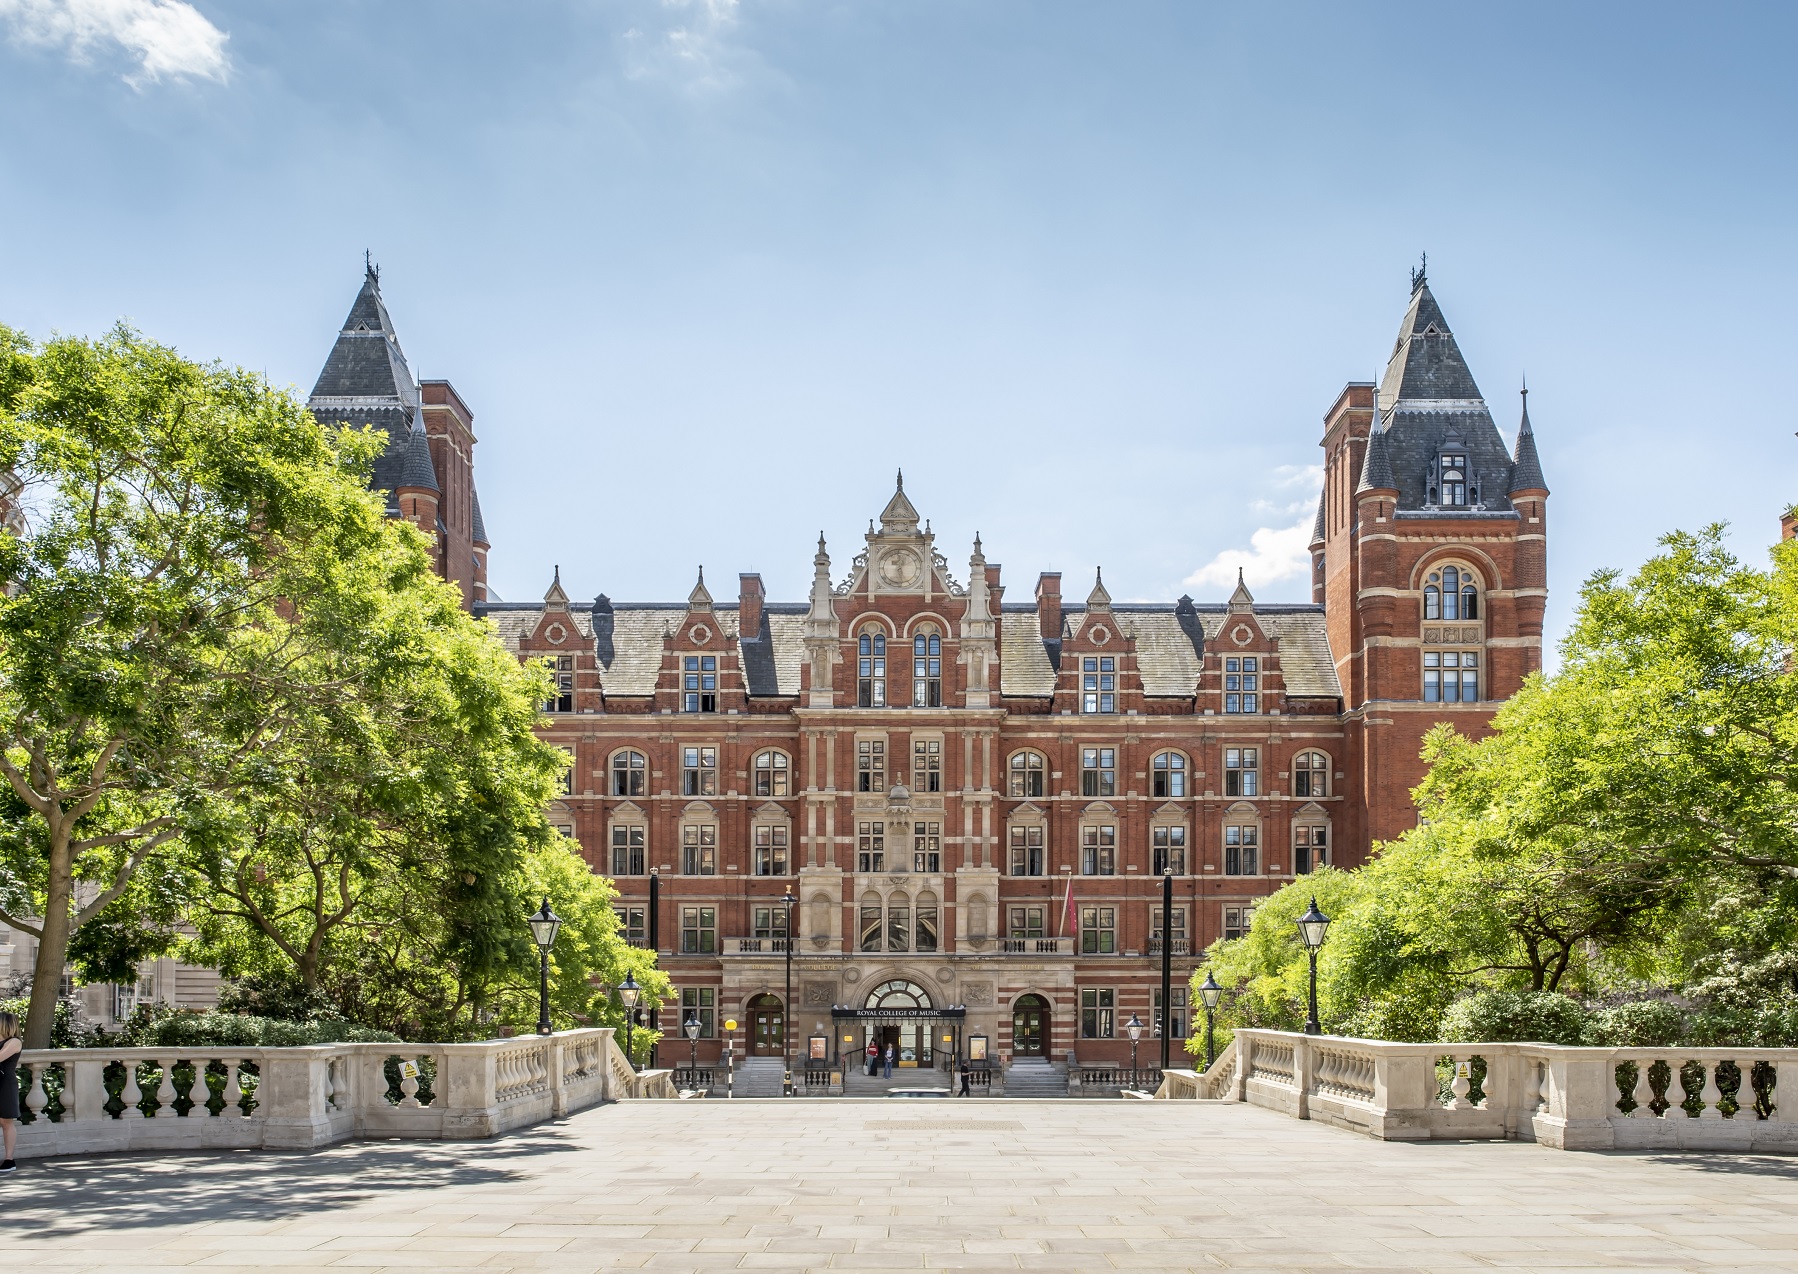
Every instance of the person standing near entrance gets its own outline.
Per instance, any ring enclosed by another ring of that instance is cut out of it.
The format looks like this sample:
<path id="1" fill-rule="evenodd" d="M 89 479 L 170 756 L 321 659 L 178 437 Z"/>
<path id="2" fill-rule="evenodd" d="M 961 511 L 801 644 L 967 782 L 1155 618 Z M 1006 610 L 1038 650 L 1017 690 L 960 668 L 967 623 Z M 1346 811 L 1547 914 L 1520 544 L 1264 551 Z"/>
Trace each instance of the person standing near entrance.
<path id="1" fill-rule="evenodd" d="M 892 1077 L 896 1055 L 896 1046 L 890 1043 L 886 1047 L 884 1058 L 884 1077 L 888 1079 Z"/>
<path id="2" fill-rule="evenodd" d="M 879 1045 L 871 1038 L 866 1048 L 866 1060 L 867 1074 L 871 1077 L 876 1076 L 880 1055 Z"/>
<path id="3" fill-rule="evenodd" d="M 971 1096 L 970 1085 L 970 1064 L 968 1059 L 964 1057 L 960 1063 L 960 1095 L 965 1097 Z"/>
<path id="4" fill-rule="evenodd" d="M 0 1173 L 12 1173 L 15 1169 L 15 1125 L 20 1116 L 18 1069 L 22 1046 L 20 1021 L 15 1014 L 0 1011 L 0 1139 L 3 1143 L 4 1159 L 0 1164 Z"/>

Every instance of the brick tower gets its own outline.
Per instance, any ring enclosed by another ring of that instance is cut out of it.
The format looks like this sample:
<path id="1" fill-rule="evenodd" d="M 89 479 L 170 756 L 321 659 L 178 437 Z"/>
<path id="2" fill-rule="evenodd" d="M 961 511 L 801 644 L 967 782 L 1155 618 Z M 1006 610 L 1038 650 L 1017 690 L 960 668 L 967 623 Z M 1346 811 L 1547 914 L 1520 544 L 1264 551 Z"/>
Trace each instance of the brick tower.
<path id="1" fill-rule="evenodd" d="M 1507 449 L 1421 269 L 1413 274 L 1411 300 L 1380 385 L 1350 383 L 1325 416 L 1326 476 L 1313 539 L 1314 600 L 1326 609 L 1330 643 L 1343 691 L 1348 743 L 1363 790 L 1363 827 L 1338 829 L 1344 860 L 1406 830 L 1416 819 L 1408 793 L 1425 774 L 1419 753 L 1424 734 L 1442 720 L 1471 735 L 1483 734 L 1499 704 L 1541 667 L 1541 638 L 1546 600 L 1546 488 L 1527 411 L 1527 389 L 1514 449 Z"/>
<path id="2" fill-rule="evenodd" d="M 434 542 L 436 573 L 460 587 L 465 608 L 486 600 L 487 540 L 474 483 L 473 413 L 447 380 L 415 381 L 381 295 L 378 267 L 366 265 L 365 279 L 307 403 L 319 421 L 372 427 L 387 437 L 387 444 L 375 464 L 371 485 L 386 493 L 388 515 L 412 522 Z"/>

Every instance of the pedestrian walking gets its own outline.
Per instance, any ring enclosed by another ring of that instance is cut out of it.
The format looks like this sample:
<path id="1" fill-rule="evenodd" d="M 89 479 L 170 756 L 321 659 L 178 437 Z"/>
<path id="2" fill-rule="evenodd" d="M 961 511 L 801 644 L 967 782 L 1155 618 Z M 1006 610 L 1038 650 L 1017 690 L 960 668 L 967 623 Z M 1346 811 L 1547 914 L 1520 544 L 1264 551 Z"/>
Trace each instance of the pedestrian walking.
<path id="1" fill-rule="evenodd" d="M 971 1096 L 970 1083 L 970 1067 L 968 1059 L 962 1058 L 960 1065 L 960 1095 L 965 1097 Z"/>
<path id="2" fill-rule="evenodd" d="M 871 1039 L 866 1048 L 866 1072 L 871 1078 L 877 1074 L 880 1052 L 878 1044 Z"/>
<path id="3" fill-rule="evenodd" d="M 4 1160 L 0 1164 L 0 1173 L 15 1172 L 15 1125 L 20 1116 L 18 1069 L 22 1048 L 21 1025 L 17 1016 L 9 1012 L 0 1012 L 0 1140 L 3 1144 Z"/>
<path id="4" fill-rule="evenodd" d="M 896 1047 L 892 1044 L 888 1044 L 885 1054 L 884 1077 L 888 1079 L 892 1077 L 896 1053 Z"/>

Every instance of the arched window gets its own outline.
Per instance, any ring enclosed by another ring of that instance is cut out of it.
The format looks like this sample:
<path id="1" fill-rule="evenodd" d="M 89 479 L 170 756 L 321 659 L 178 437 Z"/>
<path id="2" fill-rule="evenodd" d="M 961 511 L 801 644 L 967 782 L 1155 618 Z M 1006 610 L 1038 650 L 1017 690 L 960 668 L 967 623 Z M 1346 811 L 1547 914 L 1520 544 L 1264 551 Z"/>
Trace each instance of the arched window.
<path id="1" fill-rule="evenodd" d="M 1151 795 L 1158 799 L 1177 799 L 1186 797 L 1186 759 L 1181 753 L 1168 751 L 1156 754 L 1153 759 L 1151 775 Z"/>
<path id="2" fill-rule="evenodd" d="M 755 797 L 786 797 L 790 795 L 789 772 L 789 760 L 786 753 L 771 749 L 756 754 L 753 764 Z"/>
<path id="3" fill-rule="evenodd" d="M 886 707 L 886 635 L 878 629 L 871 627 L 863 630 L 858 639 L 858 707 Z"/>
<path id="4" fill-rule="evenodd" d="M 612 796 L 617 797 L 640 797 L 646 795 L 646 758 L 641 752 L 627 749 L 614 754 L 612 762 Z"/>
<path id="5" fill-rule="evenodd" d="M 1477 586 L 1473 571 L 1450 565 L 1431 572 L 1427 579 L 1424 591 L 1424 620 L 1471 620 L 1480 617 Z"/>
<path id="6" fill-rule="evenodd" d="M 1035 799 L 1043 797 L 1045 789 L 1045 767 L 1042 755 L 1033 751 L 1022 751 L 1013 755 L 1010 762 L 1009 794 L 1011 799 Z"/>
<path id="7" fill-rule="evenodd" d="M 1292 777 L 1292 796 L 1297 797 L 1324 797 L 1328 795 L 1329 760 L 1322 752 L 1308 751 L 1300 754 L 1294 761 Z"/>
<path id="8" fill-rule="evenodd" d="M 925 625 L 919 629 L 913 639 L 913 707 L 942 707 L 941 682 L 941 636 L 933 626 Z"/>

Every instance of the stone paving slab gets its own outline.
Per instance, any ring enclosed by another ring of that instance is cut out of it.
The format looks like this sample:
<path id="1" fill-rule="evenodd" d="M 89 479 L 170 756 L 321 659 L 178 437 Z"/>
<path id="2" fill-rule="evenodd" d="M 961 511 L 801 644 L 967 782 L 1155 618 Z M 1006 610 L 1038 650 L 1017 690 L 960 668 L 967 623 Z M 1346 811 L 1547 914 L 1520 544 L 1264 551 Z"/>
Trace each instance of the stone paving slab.
<path id="1" fill-rule="evenodd" d="M 1477 1270 L 1759 1274 L 1798 1270 L 1798 1159 L 1740 1155 L 1566 1154 L 1519 1143 L 1386 1144 L 1244 1106 L 1098 1101 L 1008 1103 L 1003 1121 L 952 1105 L 849 1101 L 638 1103 L 609 1106 L 488 1143 L 362 1142 L 304 1154 L 247 1152 L 30 1161 L 0 1184 L 0 1270 L 164 1274 L 177 1269 L 292 1274 L 322 1270 L 574 1274 L 621 1270 L 1239 1271 L 1423 1274 Z"/>

